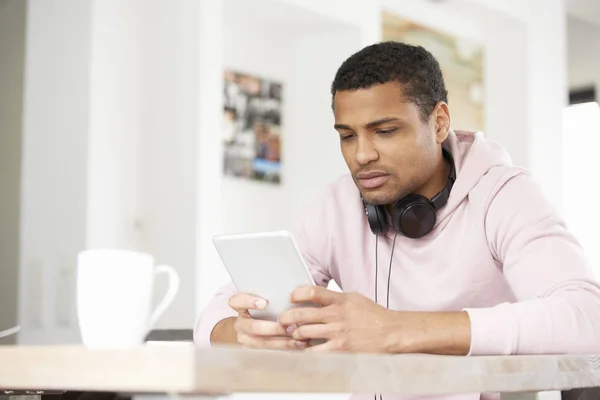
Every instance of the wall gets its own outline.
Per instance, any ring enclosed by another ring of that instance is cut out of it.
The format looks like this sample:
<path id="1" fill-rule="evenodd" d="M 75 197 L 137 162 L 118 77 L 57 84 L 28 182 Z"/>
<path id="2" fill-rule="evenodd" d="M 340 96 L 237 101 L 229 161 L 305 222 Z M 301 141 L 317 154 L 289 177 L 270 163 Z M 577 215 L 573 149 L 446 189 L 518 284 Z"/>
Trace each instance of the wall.
<path id="1" fill-rule="evenodd" d="M 26 55 L 23 117 L 22 166 L 19 308 L 19 321 L 22 327 L 20 343 L 52 343 L 76 341 L 78 336 L 74 322 L 74 303 L 72 298 L 59 295 L 73 291 L 75 256 L 86 244 L 87 167 L 90 91 L 90 1 L 47 0 L 49 1 L 27 1 Z"/>
<path id="2" fill-rule="evenodd" d="M 283 206 L 288 210 L 286 223 L 293 223 L 296 217 L 314 198 L 322 193 L 330 182 L 348 171 L 340 150 L 339 135 L 334 129 L 334 117 L 331 108 L 330 86 L 337 70 L 341 64 L 348 56 L 362 47 L 360 30 L 353 27 L 342 26 L 328 32 L 311 34 L 301 37 L 294 43 L 290 69 L 291 77 L 289 86 L 290 92 L 287 109 L 289 113 L 288 120 L 288 140 L 284 155 L 288 161 L 286 168 L 286 177 L 290 186 L 286 194 L 286 200 Z"/>
<path id="3" fill-rule="evenodd" d="M 196 235 L 195 217 L 197 210 L 196 194 L 198 138 L 198 72 L 199 68 L 198 35 L 199 2 L 183 0 L 171 0 L 167 2 L 160 0 L 141 0 L 137 15 L 142 16 L 142 38 L 141 45 L 143 52 L 141 67 L 137 72 L 143 75 L 141 88 L 142 106 L 140 161 L 140 232 L 141 248 L 153 254 L 157 263 L 170 265 L 177 270 L 181 281 L 178 295 L 158 323 L 156 328 L 189 328 L 195 321 L 194 297 L 195 293 Z M 156 281 L 155 302 L 161 299 L 166 289 L 166 280 Z M 209 190 L 202 195 L 212 196 Z"/>
<path id="4" fill-rule="evenodd" d="M 21 0 L 8 0 L 0 4 L 0 89 L 0 149 L 0 306 L 0 331 L 18 325 L 18 295 L 20 199 L 21 153 L 22 129 L 23 75 L 25 43 L 26 2 Z M 15 342 L 15 336 L 0 340 L 3 345 Z"/>
<path id="5" fill-rule="evenodd" d="M 344 57 L 352 51 L 359 42 L 358 31 L 351 28 L 329 28 L 329 32 L 317 34 L 301 34 L 290 32 L 276 32 L 261 23 L 262 31 L 251 30 L 239 23 L 233 23 L 225 30 L 225 67 L 231 68 L 282 82 L 284 86 L 284 98 L 282 114 L 283 132 L 283 162 L 282 181 L 280 185 L 253 182 L 232 177 L 224 177 L 222 185 L 222 195 L 224 207 L 222 231 L 227 232 L 283 229 L 294 220 L 294 215 L 311 199 L 323 190 L 325 184 L 346 170 L 339 149 L 339 143 L 333 127 L 333 117 L 330 107 L 329 88 L 337 67 Z M 316 59 L 322 60 L 319 64 L 309 61 Z"/>
<path id="6" fill-rule="evenodd" d="M 249 29 L 242 19 L 227 23 L 224 33 L 224 67 L 278 81 L 283 83 L 284 99 L 286 103 L 289 95 L 289 71 L 291 64 L 293 37 L 283 32 L 273 36 L 273 31 L 261 24 L 259 29 Z M 281 186 L 264 183 L 258 183 L 232 177 L 224 177 L 220 194 L 223 202 L 222 221 L 222 231 L 227 232 L 254 230 L 268 230 L 280 228 L 282 223 L 288 219 L 286 212 L 286 191 L 290 186 L 290 180 L 283 175 Z M 282 115 L 283 132 L 282 143 L 287 143 L 288 138 L 287 129 L 289 124 L 289 104 L 284 107 Z"/>
<path id="7" fill-rule="evenodd" d="M 362 47 L 379 41 L 381 37 L 380 20 L 381 22 L 380 9 L 385 0 L 373 0 L 361 2 L 353 2 L 350 7 L 347 0 L 330 0 L 326 1 L 318 0 L 276 0 L 276 2 L 296 7 L 296 12 L 306 12 L 310 13 L 310 19 L 315 21 L 315 18 L 322 17 L 321 22 L 329 24 L 333 21 L 338 24 L 347 26 L 351 26 L 358 29 L 359 41 L 358 46 L 353 50 L 358 50 Z M 299 25 L 306 30 L 309 26 L 311 32 L 318 32 L 320 28 L 314 22 L 308 25 Z M 292 21 L 296 18 L 291 18 Z"/>
<path id="8" fill-rule="evenodd" d="M 484 37 L 487 48 L 485 52 L 485 115 L 486 129 L 488 136 L 502 144 L 510 154 L 514 164 L 527 168 L 532 168 L 532 162 L 530 156 L 530 143 L 527 139 L 530 116 L 527 93 L 527 65 L 525 61 L 528 53 L 527 40 L 527 25 L 520 20 L 500 14 L 490 14 L 484 19 L 486 26 Z"/>

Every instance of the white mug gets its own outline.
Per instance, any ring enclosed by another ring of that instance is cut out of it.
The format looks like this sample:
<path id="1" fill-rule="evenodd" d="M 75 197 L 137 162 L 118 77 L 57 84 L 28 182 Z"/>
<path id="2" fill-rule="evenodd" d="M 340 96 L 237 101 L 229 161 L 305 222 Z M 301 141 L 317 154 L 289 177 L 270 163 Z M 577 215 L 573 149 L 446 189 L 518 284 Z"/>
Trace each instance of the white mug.
<path id="1" fill-rule="evenodd" d="M 78 255 L 77 298 L 77 310 L 80 332 L 83 345 L 90 348 L 122 348 L 142 345 L 145 337 L 173 301 L 179 289 L 179 276 L 173 268 L 165 265 L 155 266 L 153 257 L 149 254 L 125 250 L 99 249 L 82 251 Z M 155 275 L 166 274 L 169 280 L 168 290 L 155 309 L 151 310 Z"/>

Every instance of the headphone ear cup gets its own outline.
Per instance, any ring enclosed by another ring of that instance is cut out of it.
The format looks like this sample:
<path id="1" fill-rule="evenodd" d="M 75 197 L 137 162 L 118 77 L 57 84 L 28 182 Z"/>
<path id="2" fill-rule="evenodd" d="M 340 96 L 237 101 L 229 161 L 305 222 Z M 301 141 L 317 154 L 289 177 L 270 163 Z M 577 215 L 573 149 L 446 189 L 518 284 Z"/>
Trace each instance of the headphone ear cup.
<path id="1" fill-rule="evenodd" d="M 392 219 L 394 228 L 405 236 L 411 238 L 420 238 L 428 234 L 434 228 L 436 221 L 436 210 L 434 205 L 430 200 L 423 196 L 415 194 L 410 194 L 395 205 Z"/>
<path id="2" fill-rule="evenodd" d="M 368 222 L 371 230 L 374 234 L 381 234 L 386 233 L 388 229 L 388 225 L 386 219 L 386 212 L 384 207 L 379 205 L 372 205 L 364 202 L 365 206 L 365 211 L 367 215 Z"/>

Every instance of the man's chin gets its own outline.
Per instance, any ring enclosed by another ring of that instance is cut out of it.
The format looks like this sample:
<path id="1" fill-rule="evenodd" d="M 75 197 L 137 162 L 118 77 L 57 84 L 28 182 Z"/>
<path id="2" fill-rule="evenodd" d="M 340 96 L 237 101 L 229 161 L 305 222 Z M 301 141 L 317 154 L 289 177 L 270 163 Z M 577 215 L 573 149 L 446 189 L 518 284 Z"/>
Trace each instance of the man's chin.
<path id="1" fill-rule="evenodd" d="M 361 191 L 362 198 L 366 202 L 373 205 L 385 205 L 390 204 L 395 202 L 395 198 L 384 193 L 366 192 Z"/>
<path id="2" fill-rule="evenodd" d="M 389 191 L 379 190 L 366 190 L 362 189 L 360 190 L 363 200 L 366 202 L 373 205 L 387 205 L 394 204 L 400 199 L 405 197 L 409 193 L 390 193 Z"/>
<path id="3" fill-rule="evenodd" d="M 355 178 L 353 177 L 354 182 L 358 189 L 364 201 L 370 204 L 375 205 L 386 205 L 395 203 L 399 197 L 397 193 L 391 193 L 394 191 L 386 184 L 382 186 L 372 189 L 363 188 Z"/>

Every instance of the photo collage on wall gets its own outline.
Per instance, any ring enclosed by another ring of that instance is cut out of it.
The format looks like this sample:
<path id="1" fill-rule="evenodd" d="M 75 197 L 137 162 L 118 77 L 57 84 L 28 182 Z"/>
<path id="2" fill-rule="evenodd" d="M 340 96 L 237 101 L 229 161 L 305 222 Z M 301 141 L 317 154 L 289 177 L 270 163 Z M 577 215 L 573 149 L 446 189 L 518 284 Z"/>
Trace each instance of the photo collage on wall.
<path id="1" fill-rule="evenodd" d="M 281 180 L 281 142 L 282 84 L 271 80 L 237 71 L 228 70 L 224 71 L 224 118 L 223 123 L 224 157 L 223 170 L 225 175 L 279 184 Z"/>

